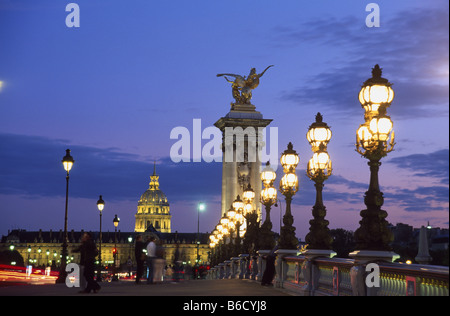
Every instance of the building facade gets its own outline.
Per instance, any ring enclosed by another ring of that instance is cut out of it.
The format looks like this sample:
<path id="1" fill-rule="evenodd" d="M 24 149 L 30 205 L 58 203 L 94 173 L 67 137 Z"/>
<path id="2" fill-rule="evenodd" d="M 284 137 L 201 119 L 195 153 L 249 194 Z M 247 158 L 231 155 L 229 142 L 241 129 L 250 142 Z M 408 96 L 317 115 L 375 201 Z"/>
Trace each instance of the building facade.
<path id="1" fill-rule="evenodd" d="M 114 262 L 113 251 L 115 247 L 117 251 L 116 265 L 125 268 L 129 259 L 135 264 L 134 246 L 137 235 L 142 235 L 143 241 L 147 241 L 150 236 L 156 237 L 157 243 L 163 247 L 166 264 L 170 265 L 174 264 L 176 260 L 186 265 L 204 264 L 209 261 L 209 233 L 185 233 L 171 232 L 171 221 L 172 217 L 167 196 L 159 189 L 159 177 L 154 166 L 154 172 L 150 177 L 149 187 L 140 197 L 135 215 L 135 230 L 131 232 L 123 232 L 119 230 L 115 232 L 102 232 L 101 237 L 99 232 L 90 232 L 97 246 L 101 252 L 102 267 L 111 266 Z M 1 236 L 0 251 L 16 251 L 22 256 L 24 265 L 33 265 L 37 267 L 47 267 L 58 268 L 60 264 L 63 239 L 64 234 L 62 230 L 56 231 L 28 231 L 21 229 L 9 231 L 7 236 Z M 84 230 L 78 231 L 70 230 L 68 234 L 68 255 L 67 262 L 80 263 L 80 254 L 74 251 L 81 245 L 81 240 Z"/>

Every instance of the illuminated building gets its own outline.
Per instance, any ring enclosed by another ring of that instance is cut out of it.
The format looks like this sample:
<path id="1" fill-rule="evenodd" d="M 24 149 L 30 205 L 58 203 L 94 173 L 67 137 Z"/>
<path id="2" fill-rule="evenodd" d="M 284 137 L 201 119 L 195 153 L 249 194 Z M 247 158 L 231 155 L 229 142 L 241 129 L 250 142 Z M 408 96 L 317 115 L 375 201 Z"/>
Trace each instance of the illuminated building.
<path id="1" fill-rule="evenodd" d="M 123 232 L 118 228 L 117 235 L 117 263 L 125 269 L 128 258 L 131 258 L 135 267 L 134 243 L 137 235 L 142 235 L 144 243 L 151 236 L 156 237 L 157 241 L 164 249 L 166 264 L 170 265 L 174 264 L 175 256 L 178 247 L 178 260 L 184 264 L 195 265 L 197 257 L 197 238 L 199 242 L 198 248 L 200 264 L 208 262 L 209 244 L 209 233 L 185 233 L 171 232 L 171 215 L 167 197 L 159 188 L 159 177 L 154 169 L 148 189 L 142 194 L 138 202 L 135 218 L 135 232 Z M 21 255 L 26 265 L 59 267 L 61 262 L 61 253 L 64 234 L 62 230 L 56 231 L 28 231 L 21 229 L 9 231 L 7 236 L 2 237 L 0 245 L 0 251 L 9 250 L 10 244 Z M 102 264 L 104 267 L 113 265 L 113 249 L 115 245 L 114 231 L 102 231 L 101 252 Z M 73 262 L 80 263 L 80 254 L 73 251 L 75 248 L 79 247 L 84 230 L 78 231 L 70 230 L 68 234 L 68 254 L 67 263 Z M 98 248 L 100 241 L 100 232 L 90 232 Z"/>
<path id="2" fill-rule="evenodd" d="M 166 196 L 159 188 L 159 177 L 156 173 L 156 165 L 152 176 L 150 176 L 151 180 L 149 184 L 149 188 L 142 194 L 138 203 L 135 223 L 135 232 L 145 232 L 149 226 L 153 226 L 158 231 L 162 233 L 171 233 L 171 217 L 169 204 Z"/>

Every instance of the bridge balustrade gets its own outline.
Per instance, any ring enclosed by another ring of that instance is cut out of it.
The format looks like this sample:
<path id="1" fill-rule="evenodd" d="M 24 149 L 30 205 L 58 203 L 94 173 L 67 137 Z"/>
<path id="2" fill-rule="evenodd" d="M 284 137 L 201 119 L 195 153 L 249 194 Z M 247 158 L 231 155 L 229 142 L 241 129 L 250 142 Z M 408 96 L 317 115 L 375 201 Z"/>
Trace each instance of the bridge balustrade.
<path id="1" fill-rule="evenodd" d="M 449 268 L 442 266 L 394 263 L 381 261 L 369 266 L 370 262 L 361 263 L 353 259 L 331 258 L 322 257 L 308 258 L 303 255 L 296 255 L 291 252 L 278 251 L 275 266 L 276 275 L 273 282 L 275 287 L 287 289 L 300 295 L 313 296 L 449 296 Z M 257 256 L 251 256 L 244 254 L 226 261 L 211 269 L 208 276 L 212 279 L 234 278 L 247 279 L 261 281 L 266 265 L 266 258 L 270 251 L 266 250 L 259 250 Z"/>

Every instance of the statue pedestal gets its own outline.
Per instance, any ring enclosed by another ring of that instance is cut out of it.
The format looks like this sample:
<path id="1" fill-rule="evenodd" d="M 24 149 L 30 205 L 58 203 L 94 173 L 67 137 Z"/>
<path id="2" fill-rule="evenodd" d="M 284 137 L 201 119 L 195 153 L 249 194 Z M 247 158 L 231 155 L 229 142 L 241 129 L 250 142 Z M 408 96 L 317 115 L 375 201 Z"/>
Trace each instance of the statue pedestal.
<path id="1" fill-rule="evenodd" d="M 231 103 L 231 111 L 238 111 L 249 112 L 253 112 L 260 113 L 255 111 L 256 107 L 252 104 L 241 104 Z"/>

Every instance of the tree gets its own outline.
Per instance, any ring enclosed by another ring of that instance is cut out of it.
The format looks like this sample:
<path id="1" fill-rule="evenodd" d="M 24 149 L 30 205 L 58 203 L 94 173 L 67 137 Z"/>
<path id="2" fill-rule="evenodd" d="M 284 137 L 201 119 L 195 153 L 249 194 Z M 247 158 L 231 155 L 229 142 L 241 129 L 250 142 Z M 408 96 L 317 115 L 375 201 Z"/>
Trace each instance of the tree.
<path id="1" fill-rule="evenodd" d="M 355 249 L 355 242 L 354 235 L 352 231 L 348 231 L 341 228 L 336 229 L 330 229 L 330 233 L 333 239 L 332 246 L 333 251 L 337 253 L 336 257 L 344 258 L 348 258 L 348 254 Z"/>

